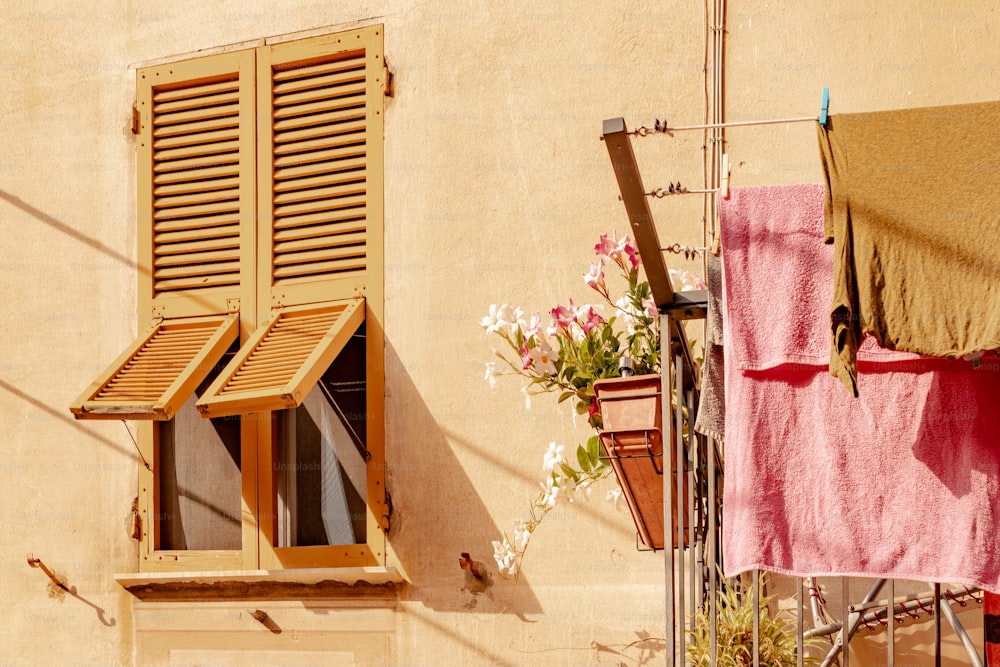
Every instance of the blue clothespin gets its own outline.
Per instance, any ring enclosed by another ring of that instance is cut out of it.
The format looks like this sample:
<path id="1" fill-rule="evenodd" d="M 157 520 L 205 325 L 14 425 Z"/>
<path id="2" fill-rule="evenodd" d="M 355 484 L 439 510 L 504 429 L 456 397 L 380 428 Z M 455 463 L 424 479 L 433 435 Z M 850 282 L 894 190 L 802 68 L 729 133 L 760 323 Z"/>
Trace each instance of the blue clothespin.
<path id="1" fill-rule="evenodd" d="M 829 87 L 823 87 L 821 109 L 819 119 L 819 124 L 824 127 L 826 126 L 828 118 L 829 102 Z"/>

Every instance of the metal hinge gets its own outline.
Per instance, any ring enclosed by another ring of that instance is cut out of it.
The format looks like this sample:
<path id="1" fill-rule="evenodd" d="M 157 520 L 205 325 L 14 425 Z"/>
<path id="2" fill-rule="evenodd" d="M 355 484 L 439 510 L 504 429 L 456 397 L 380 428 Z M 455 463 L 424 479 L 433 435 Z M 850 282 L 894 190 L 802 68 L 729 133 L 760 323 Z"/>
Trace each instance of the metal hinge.
<path id="1" fill-rule="evenodd" d="M 393 505 L 391 495 L 387 490 L 385 496 L 385 501 L 383 506 L 384 510 L 380 522 L 381 527 L 384 533 L 388 534 L 391 528 L 393 509 Z"/>
<path id="2" fill-rule="evenodd" d="M 133 134 L 139 134 L 141 128 L 140 113 L 136 105 L 132 107 L 131 125 L 130 129 Z"/>
<path id="3" fill-rule="evenodd" d="M 136 540 L 140 540 L 142 536 L 142 520 L 139 511 L 138 502 L 139 500 L 137 495 L 133 501 L 129 514 L 128 528 L 131 539 Z"/>
<path id="4" fill-rule="evenodd" d="M 383 88 L 384 96 L 389 97 L 393 97 L 393 78 L 387 62 L 383 61 Z"/>

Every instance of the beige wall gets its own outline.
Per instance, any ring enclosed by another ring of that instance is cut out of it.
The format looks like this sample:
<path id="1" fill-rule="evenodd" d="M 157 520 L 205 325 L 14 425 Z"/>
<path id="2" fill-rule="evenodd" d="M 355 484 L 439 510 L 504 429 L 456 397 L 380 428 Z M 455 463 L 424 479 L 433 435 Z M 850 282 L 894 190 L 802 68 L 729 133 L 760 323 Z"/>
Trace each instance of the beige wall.
<path id="1" fill-rule="evenodd" d="M 631 128 L 665 116 L 678 123 L 703 119 L 703 7 L 679 3 L 477 2 L 136 2 L 94 1 L 69 8 L 54 0 L 5 8 L 1 59 L 5 94 L 0 100 L 0 234 L 5 252 L 0 260 L 0 430 L 5 438 L 0 507 L 0 596 L 8 613 L 0 635 L 3 660 L 18 664 L 251 664 L 257 662 L 430 665 L 621 664 L 663 660 L 663 641 L 633 642 L 664 636 L 662 558 L 637 551 L 630 521 L 601 498 L 560 508 L 539 528 L 517 585 L 497 578 L 483 590 L 468 587 L 457 558 L 466 551 L 493 570 L 491 541 L 523 513 L 541 478 L 541 455 L 550 439 L 574 446 L 586 433 L 543 396 L 526 413 L 516 380 L 490 392 L 481 375 L 491 349 L 478 323 L 490 303 L 508 301 L 541 312 L 561 302 L 590 300 L 581 279 L 598 235 L 627 225 L 601 135 L 601 120 L 622 115 Z M 67 405 L 135 335 L 134 146 L 128 129 L 136 65 L 255 39 L 358 23 L 384 23 L 386 56 L 395 77 L 395 95 L 386 104 L 386 199 L 387 483 L 395 504 L 390 560 L 411 582 L 396 603 L 138 603 L 120 589 L 111 576 L 135 570 L 135 547 L 125 529 L 136 481 L 135 449 L 122 423 L 74 423 Z M 823 85 L 831 87 L 833 112 L 993 99 L 997 87 L 998 16 L 976 3 L 896 3 L 893 12 L 856 0 L 835 8 L 788 1 L 730 4 L 725 102 L 729 120 L 813 114 Z M 729 132 L 735 185 L 819 180 L 813 127 Z M 701 137 L 653 138 L 637 147 L 647 186 L 702 181 Z M 701 244 L 701 202 L 657 202 L 653 208 L 664 243 Z M 27 565 L 28 553 L 40 558 L 74 589 L 77 597 L 51 594 L 44 573 Z M 283 631 L 275 634 L 247 616 L 255 608 L 265 609 Z"/>

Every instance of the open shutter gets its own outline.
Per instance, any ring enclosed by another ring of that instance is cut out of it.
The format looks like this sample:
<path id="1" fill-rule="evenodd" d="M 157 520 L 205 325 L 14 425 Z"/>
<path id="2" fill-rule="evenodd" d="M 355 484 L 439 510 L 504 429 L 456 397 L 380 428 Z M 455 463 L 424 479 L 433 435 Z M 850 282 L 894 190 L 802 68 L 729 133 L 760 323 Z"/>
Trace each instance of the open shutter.
<path id="1" fill-rule="evenodd" d="M 211 56 L 140 70 L 137 95 L 141 121 L 139 149 L 138 204 L 140 239 L 140 298 L 151 298 L 155 314 L 165 317 L 227 312 L 233 299 L 241 297 L 240 283 L 253 281 L 256 168 L 255 153 L 255 57 L 251 51 Z"/>
<path id="2" fill-rule="evenodd" d="M 364 301 L 357 300 L 285 308 L 274 312 L 268 322 L 260 326 L 196 404 L 203 417 L 216 417 L 240 413 L 269 411 L 297 407 L 333 360 L 341 351 L 364 319 Z"/>
<path id="3" fill-rule="evenodd" d="M 238 319 L 236 314 L 222 317 L 194 318 L 159 321 L 142 334 L 126 350 L 69 408 L 77 419 L 130 419 L 169 420 L 207 376 L 238 336 Z"/>

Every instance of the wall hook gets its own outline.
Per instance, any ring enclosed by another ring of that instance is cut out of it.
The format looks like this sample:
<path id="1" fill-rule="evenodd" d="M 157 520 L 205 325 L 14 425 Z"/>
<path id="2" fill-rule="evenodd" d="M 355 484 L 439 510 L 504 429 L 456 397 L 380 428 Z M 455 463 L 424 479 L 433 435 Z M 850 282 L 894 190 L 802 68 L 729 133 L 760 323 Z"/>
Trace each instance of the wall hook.
<path id="1" fill-rule="evenodd" d="M 66 592 L 70 592 L 69 588 L 55 576 L 55 575 L 40 559 L 36 558 L 29 554 L 27 558 L 27 561 L 30 567 L 35 568 L 40 568 L 49 578 L 54 584 Z"/>

